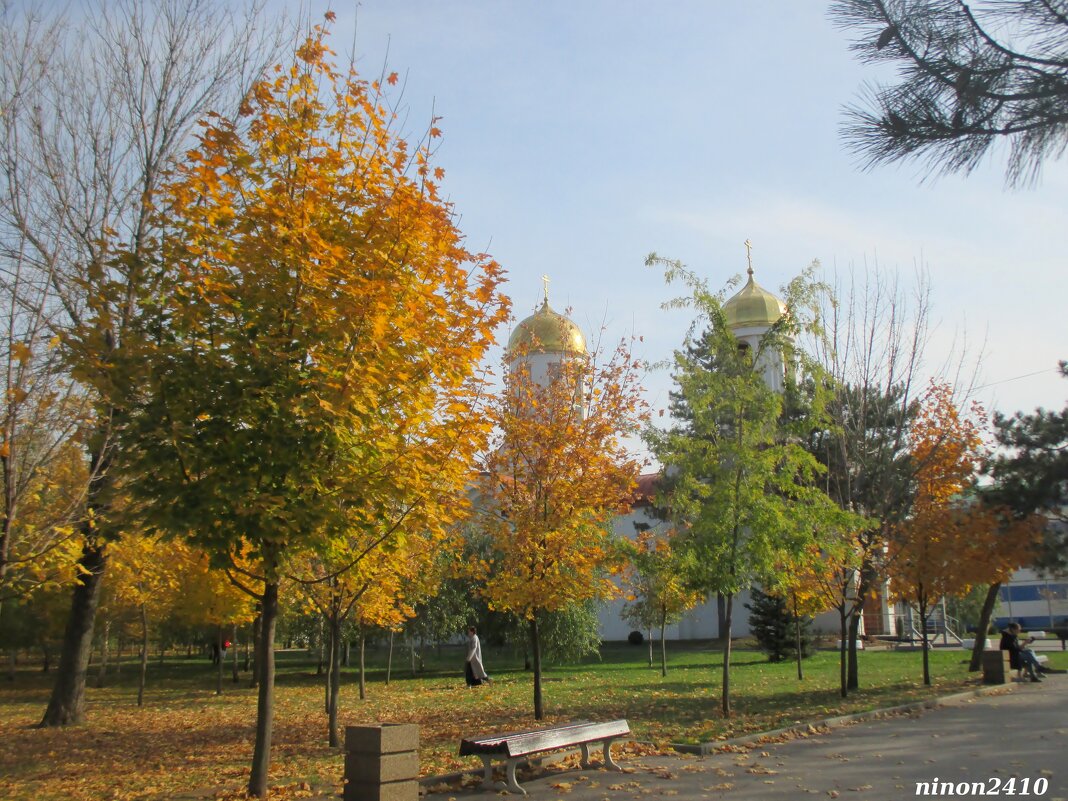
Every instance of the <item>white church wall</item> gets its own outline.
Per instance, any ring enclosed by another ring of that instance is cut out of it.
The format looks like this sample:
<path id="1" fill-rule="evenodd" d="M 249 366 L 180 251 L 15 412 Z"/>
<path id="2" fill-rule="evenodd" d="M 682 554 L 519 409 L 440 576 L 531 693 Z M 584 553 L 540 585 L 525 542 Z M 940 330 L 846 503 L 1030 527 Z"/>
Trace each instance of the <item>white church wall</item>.
<path id="1" fill-rule="evenodd" d="M 718 636 L 718 615 L 716 598 L 710 600 L 689 611 L 677 624 L 666 627 L 665 637 L 670 640 L 714 639 Z M 636 538 L 639 529 L 663 530 L 667 524 L 649 514 L 649 506 L 642 504 L 634 507 L 629 514 L 617 516 L 612 523 L 615 535 L 632 540 Z M 608 602 L 602 607 L 599 617 L 601 637 L 607 641 L 625 640 L 635 627 L 621 617 L 625 599 L 618 598 Z M 748 622 L 749 611 L 743 605 L 750 600 L 747 592 L 735 597 L 732 612 L 732 636 L 747 636 L 750 632 Z"/>

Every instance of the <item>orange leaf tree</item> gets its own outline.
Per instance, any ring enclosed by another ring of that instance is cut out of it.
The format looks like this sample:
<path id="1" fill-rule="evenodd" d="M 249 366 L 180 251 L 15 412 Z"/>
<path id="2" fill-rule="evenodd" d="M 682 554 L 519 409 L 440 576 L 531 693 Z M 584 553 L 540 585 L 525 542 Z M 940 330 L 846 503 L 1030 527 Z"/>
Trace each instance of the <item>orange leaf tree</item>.
<path id="1" fill-rule="evenodd" d="M 980 503 L 969 503 L 965 497 L 987 453 L 982 439 L 983 409 L 976 403 L 963 412 L 954 401 L 949 384 L 931 382 L 913 427 L 910 454 L 915 466 L 915 495 L 910 516 L 892 529 L 888 546 L 888 561 L 893 596 L 910 604 L 919 614 L 923 652 L 924 683 L 930 685 L 928 650 L 928 618 L 935 605 L 944 597 L 967 592 L 974 584 L 1000 582 L 1028 558 L 1032 534 L 1028 525 L 1002 526 L 1002 515 Z"/>
<path id="2" fill-rule="evenodd" d="M 147 526 L 190 539 L 260 601 L 258 728 L 248 792 L 266 794 L 273 714 L 273 644 L 281 578 L 292 560 L 305 551 L 326 551 L 337 538 L 360 533 L 348 560 L 354 564 L 392 546 L 399 529 L 380 521 L 405 519 L 407 512 L 433 519 L 469 478 L 473 456 L 484 447 L 488 429 L 476 409 L 482 388 L 478 365 L 506 311 L 497 263 L 465 250 L 448 204 L 441 200 L 429 164 L 428 144 L 412 149 L 389 129 L 392 116 L 378 86 L 334 66 L 323 28 L 317 28 L 295 53 L 295 61 L 254 86 L 236 120 L 213 115 L 157 200 L 163 237 L 149 259 L 125 255 L 146 277 L 139 315 L 123 350 L 124 361 L 106 374 L 114 385 L 137 384 L 121 411 L 133 492 Z M 258 568 L 242 568 L 239 556 Z"/>
<path id="3" fill-rule="evenodd" d="M 540 633 L 543 616 L 582 601 L 610 596 L 616 590 L 606 572 L 613 559 L 610 520 L 625 507 L 639 471 L 639 464 L 626 447 L 624 436 L 636 433 L 645 410 L 640 400 L 636 363 L 623 343 L 605 363 L 578 357 L 563 361 L 546 382 L 536 382 L 519 358 L 513 361 L 503 388 L 491 406 L 490 418 L 498 430 L 498 442 L 486 459 L 482 491 L 492 555 L 490 570 L 483 592 L 493 609 L 509 612 L 528 622 L 534 667 L 534 718 L 544 717 Z"/>

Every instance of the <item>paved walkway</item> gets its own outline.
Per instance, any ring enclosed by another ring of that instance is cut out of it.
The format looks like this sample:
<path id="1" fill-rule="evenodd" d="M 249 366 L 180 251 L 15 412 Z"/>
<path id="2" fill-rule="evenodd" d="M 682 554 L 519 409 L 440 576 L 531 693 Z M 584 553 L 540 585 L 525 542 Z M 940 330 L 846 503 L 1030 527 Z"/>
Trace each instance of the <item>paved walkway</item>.
<path id="1" fill-rule="evenodd" d="M 1041 684 L 1019 683 L 1009 692 L 957 701 L 935 709 L 856 723 L 801 738 L 702 757 L 674 756 L 623 756 L 618 759 L 626 773 L 546 769 L 529 779 L 520 779 L 533 799 L 563 798 L 569 801 L 594 801 L 672 797 L 683 799 L 744 799 L 750 801 L 823 797 L 878 801 L 923 796 L 921 783 L 939 782 L 935 796 L 979 797 L 970 785 L 966 794 L 961 783 L 982 783 L 987 795 L 1006 795 L 1008 779 L 1015 779 L 1013 794 L 1020 796 L 1027 778 L 1031 797 L 1068 800 L 1068 676 L 1055 674 Z M 494 796 L 470 788 L 430 794 L 428 801 Z M 1049 784 L 1041 795 L 1036 792 L 1042 778 Z M 945 792 L 947 781 L 954 784 L 953 794 Z"/>

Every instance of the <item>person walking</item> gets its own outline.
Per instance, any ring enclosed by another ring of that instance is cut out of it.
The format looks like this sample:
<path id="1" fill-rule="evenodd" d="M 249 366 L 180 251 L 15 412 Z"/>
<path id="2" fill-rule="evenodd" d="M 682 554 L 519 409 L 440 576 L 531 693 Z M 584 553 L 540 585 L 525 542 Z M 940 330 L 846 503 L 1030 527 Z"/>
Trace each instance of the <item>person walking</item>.
<path id="1" fill-rule="evenodd" d="M 490 680 L 483 666 L 482 658 L 481 645 L 474 626 L 469 626 L 467 630 L 467 645 L 465 667 L 466 684 L 470 687 L 478 686 L 484 683 L 489 683 Z"/>

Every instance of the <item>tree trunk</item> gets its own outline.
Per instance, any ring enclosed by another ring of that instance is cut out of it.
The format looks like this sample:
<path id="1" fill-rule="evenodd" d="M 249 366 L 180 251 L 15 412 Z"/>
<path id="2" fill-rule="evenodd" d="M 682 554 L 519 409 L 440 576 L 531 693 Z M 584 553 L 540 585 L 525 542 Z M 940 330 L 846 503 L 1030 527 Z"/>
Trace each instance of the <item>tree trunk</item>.
<path id="1" fill-rule="evenodd" d="M 342 665 L 346 668 L 350 667 L 350 661 L 351 639 L 347 638 L 344 642 L 344 647 L 342 653 Z"/>
<path id="2" fill-rule="evenodd" d="M 847 656 L 848 652 L 847 648 L 848 624 L 849 617 L 846 611 L 846 606 L 839 607 L 840 627 L 840 645 L 839 649 L 840 661 L 840 694 L 842 698 L 848 697 L 848 685 Z"/>
<path id="3" fill-rule="evenodd" d="M 339 616 L 335 614 L 330 621 L 330 646 L 329 679 L 328 722 L 329 746 L 333 748 L 340 747 L 338 716 L 341 662 L 341 622 Z"/>
<path id="4" fill-rule="evenodd" d="M 223 632 L 223 626 L 219 624 L 216 631 L 216 647 L 217 651 L 216 672 L 216 688 L 215 695 L 222 695 L 222 688 L 225 658 L 223 645 L 224 641 Z"/>
<path id="5" fill-rule="evenodd" d="M 251 661 L 250 656 L 250 644 L 253 637 L 251 632 L 246 635 L 244 645 L 244 652 L 242 669 L 246 672 L 250 670 Z"/>
<path id="6" fill-rule="evenodd" d="M 922 601 L 918 604 L 918 608 L 921 618 L 922 655 L 923 667 L 923 678 L 925 686 L 931 686 L 929 661 L 928 623 L 927 618 L 928 609 L 926 604 Z M 922 584 L 921 586 L 921 598 L 922 596 Z"/>
<path id="7" fill-rule="evenodd" d="M 390 685 L 392 659 L 394 643 L 394 632 L 391 628 L 389 636 L 387 663 L 387 669 L 385 679 L 386 686 Z"/>
<path id="8" fill-rule="evenodd" d="M 725 718 L 731 718 L 730 687 L 730 674 L 731 642 L 733 607 L 733 595 L 726 595 L 726 628 L 720 633 L 724 633 L 722 680 L 722 713 Z"/>
<path id="9" fill-rule="evenodd" d="M 986 595 L 981 612 L 969 665 L 969 671 L 978 671 L 981 667 L 982 654 L 985 649 L 987 635 L 993 611 L 997 601 L 1001 583 L 996 582 L 991 584 Z"/>
<path id="10" fill-rule="evenodd" d="M 261 650 L 261 643 L 263 627 L 262 622 L 262 610 L 256 617 L 253 624 L 253 651 L 250 681 L 249 688 L 255 688 L 259 686 L 261 668 L 263 664 Z"/>
<path id="11" fill-rule="evenodd" d="M 859 688 L 859 672 L 857 650 L 857 642 L 859 638 L 859 631 L 867 598 L 873 583 L 873 568 L 870 563 L 861 567 L 860 574 L 860 579 L 856 587 L 856 599 L 852 609 L 849 624 L 848 661 L 848 676 L 847 681 L 848 689 L 854 690 Z"/>
<path id="12" fill-rule="evenodd" d="M 327 670 L 324 683 L 324 710 L 329 717 L 331 709 L 331 669 L 334 659 L 334 651 L 337 645 L 333 637 L 333 633 L 332 616 L 331 623 L 327 630 L 329 639 L 326 643 L 327 657 Z"/>
<path id="13" fill-rule="evenodd" d="M 662 677 L 666 677 L 667 673 L 666 658 L 666 644 L 665 640 L 666 620 L 666 613 L 661 614 L 660 627 L 660 638 L 661 664 L 661 671 Z"/>
<path id="14" fill-rule="evenodd" d="M 647 629 L 648 653 L 648 667 L 652 669 L 654 662 L 653 639 L 653 630 L 651 626 Z"/>
<path id="15" fill-rule="evenodd" d="M 232 682 L 236 684 L 239 680 L 238 651 L 237 645 L 238 629 L 236 621 L 232 626 L 231 646 L 233 655 L 232 662 Z"/>
<path id="16" fill-rule="evenodd" d="M 359 696 L 360 700 L 366 700 L 366 678 L 365 649 L 366 639 L 364 631 L 361 625 L 359 632 Z"/>
<path id="17" fill-rule="evenodd" d="M 537 620 L 535 615 L 530 621 L 531 646 L 533 658 L 534 686 L 534 716 L 536 720 L 543 720 L 544 714 L 542 687 L 542 665 L 540 643 L 540 634 Z"/>
<path id="18" fill-rule="evenodd" d="M 51 665 L 51 650 L 47 642 L 42 642 L 41 646 L 43 659 L 42 672 L 49 672 Z"/>
<path id="19" fill-rule="evenodd" d="M 802 650 L 801 621 L 797 607 L 797 599 L 796 592 L 792 594 L 793 600 L 793 611 L 795 627 L 795 645 L 796 655 L 797 677 L 799 681 L 804 679 L 802 662 L 803 660 Z"/>
<path id="20" fill-rule="evenodd" d="M 859 689 L 857 645 L 860 624 L 863 612 L 863 605 L 858 603 L 858 608 L 854 611 L 849 620 L 849 637 L 847 645 L 848 653 L 848 689 L 853 690 Z"/>
<path id="21" fill-rule="evenodd" d="M 105 682 L 108 663 L 110 634 L 110 620 L 105 620 L 103 633 L 101 639 L 101 661 L 99 666 L 95 683 L 95 687 L 100 688 L 104 686 Z"/>
<path id="22" fill-rule="evenodd" d="M 273 694 L 275 675 L 274 640 L 278 606 L 278 583 L 267 581 L 264 586 L 260 617 L 261 626 L 256 663 L 259 680 L 255 745 L 248 790 L 250 796 L 265 797 L 267 793 L 270 751 L 273 723 Z"/>
<path id="23" fill-rule="evenodd" d="M 414 636 L 409 638 L 409 642 L 411 659 L 411 673 L 413 678 L 415 678 L 417 674 L 416 667 L 415 640 Z"/>
<path id="24" fill-rule="evenodd" d="M 147 672 L 149 643 L 148 638 L 148 623 L 146 605 L 142 602 L 140 606 L 141 638 L 140 671 L 139 669 L 137 704 L 139 708 L 144 706 L 144 692 Z"/>
<path id="25" fill-rule="evenodd" d="M 723 593 L 717 593 L 717 635 L 720 639 L 724 636 L 724 632 L 728 629 L 728 621 L 726 616 L 727 598 Z"/>
<path id="26" fill-rule="evenodd" d="M 115 679 L 117 685 L 121 680 L 122 659 L 124 654 L 125 642 L 120 629 L 120 634 L 117 639 L 115 659 Z"/>
<path id="27" fill-rule="evenodd" d="M 318 657 L 316 671 L 317 676 L 323 675 L 324 667 L 324 616 L 320 614 L 318 624 Z"/>

